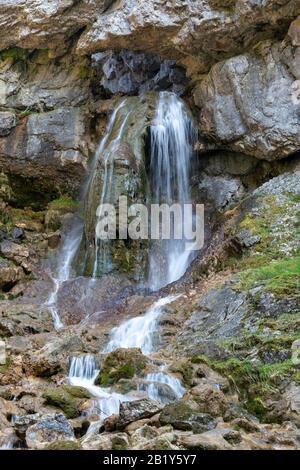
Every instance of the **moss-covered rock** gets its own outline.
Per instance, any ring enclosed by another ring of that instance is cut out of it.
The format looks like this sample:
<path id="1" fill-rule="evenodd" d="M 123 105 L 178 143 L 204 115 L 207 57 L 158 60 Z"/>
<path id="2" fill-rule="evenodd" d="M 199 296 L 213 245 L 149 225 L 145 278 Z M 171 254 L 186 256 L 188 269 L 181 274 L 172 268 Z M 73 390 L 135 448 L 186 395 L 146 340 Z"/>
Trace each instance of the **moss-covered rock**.
<path id="1" fill-rule="evenodd" d="M 117 382 L 121 379 L 130 379 L 144 370 L 147 364 L 147 358 L 142 353 L 140 349 L 136 348 L 125 349 L 119 348 L 107 355 L 102 365 L 98 378 L 96 379 L 96 383 L 104 387 L 109 386 Z"/>
<path id="2" fill-rule="evenodd" d="M 91 398 L 91 394 L 84 388 L 80 386 L 68 385 L 64 385 L 62 388 L 74 398 L 87 399 Z"/>
<path id="3" fill-rule="evenodd" d="M 53 200 L 48 204 L 47 209 L 45 216 L 45 224 L 48 230 L 56 231 L 61 227 L 62 223 L 62 219 L 65 214 L 75 212 L 78 208 L 78 202 L 67 196 L 57 199 Z"/>
<path id="4" fill-rule="evenodd" d="M 187 431 L 190 430 L 194 432 L 199 433 L 204 432 L 215 427 L 216 423 L 214 419 L 208 414 L 197 411 L 197 404 L 181 400 L 174 403 L 167 405 L 162 411 L 160 415 L 160 421 L 162 425 L 172 425 L 176 429 Z"/>
<path id="5" fill-rule="evenodd" d="M 62 410 L 66 417 L 70 419 L 79 416 L 78 402 L 75 398 L 62 387 L 57 388 L 50 388 L 44 392 L 42 396 L 45 400 L 46 404 L 53 406 Z"/>
<path id="6" fill-rule="evenodd" d="M 63 441 L 57 441 L 53 442 L 47 446 L 46 445 L 45 450 L 82 450 L 82 448 L 79 442 L 75 441 L 65 441 L 61 440 Z"/>

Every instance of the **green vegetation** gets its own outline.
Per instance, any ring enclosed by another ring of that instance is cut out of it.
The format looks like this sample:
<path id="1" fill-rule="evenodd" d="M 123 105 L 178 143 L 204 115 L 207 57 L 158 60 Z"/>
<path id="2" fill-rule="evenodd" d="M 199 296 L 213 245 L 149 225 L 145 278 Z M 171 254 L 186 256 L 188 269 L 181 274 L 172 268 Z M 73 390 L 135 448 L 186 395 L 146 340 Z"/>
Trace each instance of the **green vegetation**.
<path id="1" fill-rule="evenodd" d="M 23 111 L 19 113 L 18 117 L 21 119 L 25 118 L 34 113 L 36 111 L 32 110 L 34 109 L 28 108 Z"/>
<path id="2" fill-rule="evenodd" d="M 121 379 L 128 379 L 132 378 L 135 374 L 135 370 L 133 366 L 129 364 L 125 364 L 108 373 L 109 372 L 103 372 L 101 375 L 100 381 L 100 385 L 104 387 L 107 387 L 117 382 Z"/>
<path id="3" fill-rule="evenodd" d="M 76 398 L 83 398 L 88 399 L 92 396 L 91 395 L 85 388 L 78 386 L 69 385 L 65 385 L 64 384 L 63 389 L 73 397 Z"/>
<path id="4" fill-rule="evenodd" d="M 292 258 L 287 258 L 277 261 L 270 262 L 269 264 L 254 269 L 246 270 L 240 274 L 240 280 L 236 287 L 237 289 L 248 290 L 256 286 L 263 286 L 264 290 L 271 292 L 278 297 L 285 297 L 289 296 L 298 297 L 300 294 L 300 255 Z"/>
<path id="5" fill-rule="evenodd" d="M 101 367 L 101 370 L 97 379 L 97 383 L 104 387 L 112 385 L 123 379 L 130 379 L 145 369 L 147 362 L 147 358 L 142 354 L 140 350 L 136 348 L 131 349 L 117 349 L 109 354 L 105 359 Z"/>
<path id="6" fill-rule="evenodd" d="M 61 409 L 69 420 L 76 417 L 80 414 L 79 413 L 77 402 L 73 396 L 69 393 L 62 387 L 57 388 L 51 388 L 45 391 L 42 396 L 45 400 L 45 403 Z"/>
<path id="7" fill-rule="evenodd" d="M 244 401 L 245 405 L 249 412 L 253 413 L 261 420 L 271 420 L 268 416 L 268 410 L 265 404 L 265 400 L 273 393 L 278 393 L 278 385 L 286 378 L 290 378 L 295 377 L 299 379 L 299 372 L 296 366 L 289 360 L 272 364 L 253 363 L 248 360 L 242 360 L 235 358 L 231 358 L 223 361 L 210 359 L 203 355 L 192 357 L 191 362 L 195 364 L 204 363 L 224 376 L 230 381 L 231 385 L 235 387 Z"/>
<path id="8" fill-rule="evenodd" d="M 15 61 L 24 60 L 25 60 L 26 56 L 26 50 L 17 47 L 13 47 L 0 52 L 0 61 L 5 61 L 9 59 L 11 59 Z"/>
<path id="9" fill-rule="evenodd" d="M 78 206 L 79 203 L 68 196 L 63 196 L 60 198 L 56 199 L 52 201 L 48 204 L 48 209 L 52 210 L 56 210 L 62 212 L 73 212 L 77 210 Z"/>
<path id="10" fill-rule="evenodd" d="M 172 369 L 173 372 L 177 372 L 181 373 L 183 381 L 185 385 L 190 386 L 192 385 L 193 373 L 193 368 L 190 361 L 182 361 L 184 362 L 180 362 L 177 366 L 173 366 Z"/>

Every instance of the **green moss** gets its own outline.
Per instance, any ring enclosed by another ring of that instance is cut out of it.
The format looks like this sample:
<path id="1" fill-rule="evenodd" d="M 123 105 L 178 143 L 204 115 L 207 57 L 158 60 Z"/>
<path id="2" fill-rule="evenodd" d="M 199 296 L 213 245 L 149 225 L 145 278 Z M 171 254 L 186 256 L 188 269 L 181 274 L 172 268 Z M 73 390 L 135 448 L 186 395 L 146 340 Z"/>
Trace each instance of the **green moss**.
<path id="1" fill-rule="evenodd" d="M 10 360 L 8 357 L 6 360 L 6 363 L 0 366 L 0 373 L 4 374 L 8 371 L 10 364 Z"/>
<path id="2" fill-rule="evenodd" d="M 105 359 L 101 367 L 101 370 L 96 382 L 102 386 L 105 387 L 115 384 L 121 379 L 130 379 L 134 377 L 134 375 L 138 374 L 146 368 L 147 361 L 146 357 L 142 354 L 140 350 L 136 348 L 130 349 L 117 349 L 109 354 Z"/>
<path id="3" fill-rule="evenodd" d="M 237 289 L 248 290 L 256 286 L 264 286 L 264 290 L 271 292 L 278 297 L 294 296 L 298 297 L 300 290 L 300 255 L 292 258 L 286 258 L 278 261 L 274 261 L 268 264 L 255 269 L 251 269 L 243 272 L 240 275 L 240 280 L 236 287 Z"/>
<path id="4" fill-rule="evenodd" d="M 101 375 L 100 381 L 100 385 L 104 387 L 107 387 L 117 382 L 121 379 L 128 379 L 132 378 L 135 374 L 135 370 L 134 367 L 129 364 L 125 364 L 112 371 L 109 373 L 104 371 Z"/>
<path id="5" fill-rule="evenodd" d="M 228 267 L 242 271 L 245 269 L 261 267 L 275 260 L 283 259 L 286 255 L 286 246 L 292 245 L 291 256 L 299 255 L 299 250 L 293 240 L 299 239 L 300 229 L 300 212 L 295 205 L 298 204 L 299 195 L 286 192 L 283 200 L 279 202 L 274 196 L 269 196 L 258 198 L 257 202 L 260 206 L 258 211 L 247 213 L 233 230 L 231 234 L 233 237 L 242 230 L 248 230 L 251 234 L 260 236 L 260 242 L 253 247 L 243 251 L 243 253 L 228 257 L 223 263 L 223 269 Z M 289 225 L 287 229 L 285 219 L 289 216 Z"/>
<path id="6" fill-rule="evenodd" d="M 125 450 L 128 448 L 128 444 L 125 438 L 117 435 L 112 437 L 112 450 Z"/>
<path id="7" fill-rule="evenodd" d="M 63 389 L 73 397 L 76 398 L 80 398 L 84 399 L 84 398 L 88 399 L 92 396 L 91 395 L 85 388 L 78 386 L 69 385 L 65 385 L 64 384 Z"/>
<path id="8" fill-rule="evenodd" d="M 77 210 L 78 206 L 78 202 L 67 196 L 63 196 L 62 198 L 56 199 L 52 201 L 48 204 L 48 209 L 53 210 L 57 210 L 63 212 L 73 212 Z"/>
<path id="9" fill-rule="evenodd" d="M 59 408 L 63 411 L 67 418 L 71 419 L 77 417 L 79 414 L 77 403 L 73 396 L 69 393 L 62 387 L 58 387 L 60 388 L 49 389 L 44 392 L 42 396 L 45 400 L 46 404 Z"/>
<path id="10" fill-rule="evenodd" d="M 193 367 L 191 361 L 185 361 L 181 362 L 177 365 L 172 367 L 173 372 L 179 372 L 182 376 L 182 377 L 184 384 L 190 387 L 192 385 L 193 373 Z"/>
<path id="11" fill-rule="evenodd" d="M 222 361 L 212 360 L 204 356 L 196 356 L 192 359 L 194 363 L 199 363 L 203 362 L 216 371 L 227 378 L 238 391 L 245 406 L 248 411 L 255 414 L 261 420 L 265 420 L 268 412 L 265 402 L 269 395 L 277 391 L 279 384 L 287 378 L 295 377 L 298 368 L 289 360 L 273 364 L 253 363 L 247 360 L 241 360 L 236 358 L 232 358 Z"/>
<path id="12" fill-rule="evenodd" d="M 29 116 L 30 115 L 35 113 L 34 109 L 28 108 L 23 111 L 19 113 L 18 117 L 21 119 L 23 119 Z"/>
<path id="13" fill-rule="evenodd" d="M 0 60 L 3 61 L 10 59 L 12 59 L 15 61 L 21 60 L 25 60 L 26 58 L 26 51 L 23 49 L 17 47 L 13 47 L 0 52 Z"/>
<path id="14" fill-rule="evenodd" d="M 299 386 L 300 384 L 300 371 L 297 371 L 292 377 L 293 381 L 297 383 Z"/>

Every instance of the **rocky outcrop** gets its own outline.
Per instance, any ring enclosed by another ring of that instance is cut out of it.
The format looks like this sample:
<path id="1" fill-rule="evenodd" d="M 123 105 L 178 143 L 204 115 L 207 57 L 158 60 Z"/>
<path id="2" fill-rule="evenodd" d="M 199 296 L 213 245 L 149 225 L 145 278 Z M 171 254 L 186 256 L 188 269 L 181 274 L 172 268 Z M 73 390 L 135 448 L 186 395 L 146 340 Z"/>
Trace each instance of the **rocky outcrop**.
<path id="1" fill-rule="evenodd" d="M 146 3 L 142 0 L 131 0 L 120 4 L 113 5 L 112 9 L 105 14 L 99 16 L 96 22 L 80 36 L 77 49 L 80 54 L 91 53 L 98 50 L 109 49 L 128 49 L 156 53 L 176 59 L 181 59 L 188 64 L 192 56 L 201 73 L 207 71 L 212 63 L 217 61 L 229 54 L 234 55 L 255 44 L 266 37 L 271 38 L 288 30 L 290 21 L 300 13 L 298 1 L 281 0 L 279 5 L 273 0 L 269 0 L 263 4 L 247 0 L 239 0 L 235 2 L 211 1 L 207 0 L 162 2 L 161 0 L 152 0 Z"/>
<path id="2" fill-rule="evenodd" d="M 188 80 L 183 69 L 177 66 L 175 60 L 162 60 L 158 55 L 148 54 L 126 50 L 112 51 L 94 54 L 92 57 L 94 66 L 98 69 L 103 78 L 101 80 L 101 84 L 105 90 L 109 90 L 112 94 L 120 92 L 130 95 L 138 94 L 153 90 L 157 91 L 162 90 L 167 90 L 175 93 L 179 95 L 183 94 L 188 84 Z"/>
<path id="3" fill-rule="evenodd" d="M 4 49 L 15 46 L 31 49 L 53 49 L 53 55 L 58 54 L 64 51 L 69 39 L 83 28 L 94 21 L 97 15 L 102 13 L 114 0 L 97 0 L 76 2 L 76 0 L 68 0 L 49 2 L 32 0 L 24 2 L 7 0 L 1 2 L 0 13 L 2 20 L 2 26 L 0 40 L 0 49 Z"/>
<path id="4" fill-rule="evenodd" d="M 300 51 L 285 44 L 265 42 L 257 45 L 253 51 L 244 55 L 237 56 L 215 65 L 207 76 L 196 88 L 194 92 L 195 103 L 201 108 L 200 122 L 201 134 L 212 141 L 217 141 L 219 146 L 266 160 L 273 160 L 283 158 L 298 151 L 300 143 L 299 130 L 299 114 L 300 110 L 299 89 L 299 75 Z"/>
<path id="5" fill-rule="evenodd" d="M 74 434 L 70 424 L 62 413 L 54 413 L 56 414 L 43 415 L 35 424 L 29 426 L 26 432 L 26 443 L 29 449 L 36 449 L 41 450 L 51 443 L 57 441 L 66 440 L 70 441 L 74 440 Z"/>

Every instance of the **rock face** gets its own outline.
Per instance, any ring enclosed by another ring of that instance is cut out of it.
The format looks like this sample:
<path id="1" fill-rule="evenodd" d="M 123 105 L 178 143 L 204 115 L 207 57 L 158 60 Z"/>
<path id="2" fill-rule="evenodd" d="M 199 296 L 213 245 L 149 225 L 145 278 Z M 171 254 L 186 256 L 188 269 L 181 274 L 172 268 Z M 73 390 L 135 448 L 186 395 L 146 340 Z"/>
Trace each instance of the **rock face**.
<path id="1" fill-rule="evenodd" d="M 299 126 L 300 101 L 299 96 L 299 85 L 300 51 L 284 44 L 265 42 L 256 47 L 253 52 L 238 56 L 217 64 L 213 67 L 207 77 L 196 88 L 194 94 L 196 104 L 201 108 L 200 125 L 202 135 L 210 139 L 217 140 L 225 147 L 232 150 L 242 152 L 260 159 L 269 160 L 281 159 L 297 151 L 300 145 Z"/>
<path id="2" fill-rule="evenodd" d="M 53 1 L 31 0 L 25 3 L 21 0 L 14 1 L 8 0 L 1 2 L 0 11 L 3 24 L 0 40 L 0 48 L 4 49 L 15 46 L 32 49 L 49 49 L 59 50 L 63 49 L 72 35 L 76 34 L 80 29 L 93 22 L 97 14 L 101 14 L 112 2 L 112 0 L 97 0 L 78 2 L 74 0 Z"/>
<path id="3" fill-rule="evenodd" d="M 119 413 L 119 417 L 117 423 L 117 428 L 121 429 L 130 423 L 141 419 L 150 417 L 154 415 L 160 411 L 162 407 L 158 402 L 148 399 L 135 400 L 137 401 L 121 403 Z"/>
<path id="4" fill-rule="evenodd" d="M 299 168 L 300 130 L 300 0 L 1 0 L 0 11 L 0 447 L 59 450 L 171 450 L 300 449 L 300 350 L 299 249 L 300 177 Z M 183 279 L 151 295 L 140 283 L 147 269 L 147 242 L 117 239 L 102 245 L 95 255 L 96 208 L 101 201 L 117 205 L 119 196 L 126 195 L 130 203 L 146 203 L 151 151 L 149 134 L 160 90 L 167 90 L 182 96 L 195 116 L 200 130 L 191 169 L 191 191 L 193 203 L 205 203 L 207 243 Z M 154 352 L 147 358 L 135 347 L 104 353 L 112 329 L 129 318 L 141 316 L 159 297 L 180 294 L 156 322 Z M 61 261 L 58 249 L 75 220 L 83 231 L 81 247 L 72 262 L 72 276 L 58 288 L 46 269 Z M 55 330 L 49 303 L 54 297 L 63 328 Z M 86 180 L 85 206 L 78 205 L 79 186 Z M 90 154 L 94 154 L 91 179 L 85 178 Z M 106 126 L 108 130 L 105 140 L 99 143 Z M 87 389 L 69 384 L 86 383 Z M 95 272 L 102 279 L 90 279 Z M 102 420 L 112 409 L 116 413 Z M 52 253 L 54 259 L 41 260 Z"/>
<path id="5" fill-rule="evenodd" d="M 132 285 L 130 281 L 124 277 L 109 275 L 91 282 L 89 278 L 83 277 L 79 277 L 65 282 L 59 292 L 57 303 L 63 322 L 67 324 L 76 324 L 87 316 L 97 312 L 116 308 L 132 291 Z M 86 292 L 90 292 L 88 296 L 85 295 Z"/>
<path id="6" fill-rule="evenodd" d="M 62 184 L 66 172 L 73 173 L 77 186 L 80 181 L 82 173 L 85 169 L 87 150 L 82 143 L 82 139 L 85 132 L 85 116 L 83 110 L 79 108 L 75 108 L 61 108 L 45 113 L 34 113 L 23 119 L 6 138 L 0 140 L 0 163 L 3 169 L 25 177 L 33 177 L 41 179 L 45 172 L 54 179 L 56 175 Z"/>
<path id="7" fill-rule="evenodd" d="M 94 63 L 97 68 L 101 67 L 103 75 L 101 82 L 103 88 L 113 93 L 121 92 L 129 95 L 141 93 L 152 90 L 167 90 L 180 95 L 184 92 L 189 80 L 186 78 L 184 69 L 177 67 L 175 60 L 163 60 L 156 55 L 134 52 L 127 50 L 122 50 L 119 52 L 113 51 L 94 54 Z"/>
<path id="8" fill-rule="evenodd" d="M 261 40 L 287 31 L 291 18 L 296 17 L 300 12 L 298 1 L 281 0 L 279 5 L 273 0 L 269 0 L 263 4 L 249 0 L 239 0 L 228 5 L 228 2 L 218 1 L 188 0 L 183 2 L 179 0 L 166 3 L 160 0 L 153 0 L 146 2 L 142 0 L 131 0 L 124 3 L 113 5 L 112 9 L 103 15 L 99 15 L 97 21 L 79 38 L 78 47 L 78 53 L 90 53 L 100 49 L 119 49 L 123 48 L 157 53 L 177 59 L 187 55 L 197 58 L 203 71 L 206 71 L 213 61 L 221 60 L 226 54 L 236 54 Z"/>
<path id="9" fill-rule="evenodd" d="M 51 414 L 42 416 L 40 420 L 35 424 L 29 426 L 26 432 L 26 443 L 29 449 L 33 449 L 42 450 L 49 444 L 55 441 L 59 441 L 74 440 L 74 434 L 71 426 L 63 414 L 59 413 L 56 413 L 51 415 Z"/>

